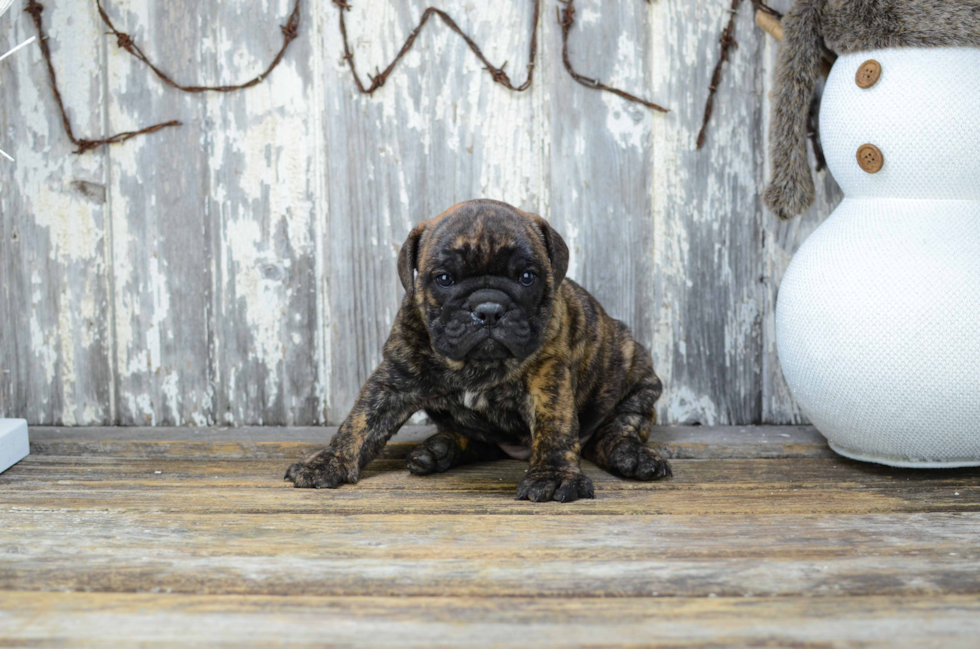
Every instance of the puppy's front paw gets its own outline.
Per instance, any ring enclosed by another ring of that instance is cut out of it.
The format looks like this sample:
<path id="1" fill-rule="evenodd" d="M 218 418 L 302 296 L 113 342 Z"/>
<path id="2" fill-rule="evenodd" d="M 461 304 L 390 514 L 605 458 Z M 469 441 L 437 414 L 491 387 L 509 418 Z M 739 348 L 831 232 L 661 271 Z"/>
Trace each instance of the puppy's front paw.
<path id="1" fill-rule="evenodd" d="M 581 498 L 594 498 L 594 488 L 591 480 L 578 468 L 537 467 L 529 470 L 527 474 L 517 487 L 517 499 L 540 502 L 552 500 L 562 502 L 571 502 Z"/>
<path id="2" fill-rule="evenodd" d="M 609 453 L 608 462 L 611 471 L 624 477 L 642 481 L 652 481 L 671 476 L 672 472 L 669 463 L 650 447 L 640 441 L 631 439 L 624 439 Z"/>
<path id="3" fill-rule="evenodd" d="M 453 444 L 454 440 L 443 435 L 437 434 L 421 443 L 408 454 L 406 461 L 407 469 L 414 475 L 426 475 L 444 472 L 453 466 L 458 453 L 458 448 Z"/>
<path id="4" fill-rule="evenodd" d="M 335 488 L 344 483 L 356 483 L 359 472 L 356 467 L 351 467 L 346 463 L 334 452 L 328 449 L 316 454 L 306 460 L 295 463 L 289 467 L 283 480 L 293 481 L 295 487 L 302 488 Z"/>

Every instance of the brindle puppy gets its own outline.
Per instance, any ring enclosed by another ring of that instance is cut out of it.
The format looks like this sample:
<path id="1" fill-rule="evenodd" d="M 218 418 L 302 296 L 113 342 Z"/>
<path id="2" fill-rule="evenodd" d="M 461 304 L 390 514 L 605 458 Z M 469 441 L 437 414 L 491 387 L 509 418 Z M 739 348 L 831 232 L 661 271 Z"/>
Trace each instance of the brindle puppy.
<path id="1" fill-rule="evenodd" d="M 530 469 L 517 488 L 517 499 L 570 501 L 595 495 L 592 482 L 580 469 L 580 454 L 611 473 L 639 480 L 653 480 L 670 475 L 670 465 L 645 443 L 655 419 L 654 404 L 662 390 L 648 351 L 634 340 L 624 324 L 609 317 L 595 299 L 565 275 L 568 263 L 567 245 L 545 220 L 497 201 L 477 200 L 459 204 L 414 228 L 401 249 L 397 269 L 407 292 L 383 351 L 383 360 L 364 386 L 350 414 L 327 448 L 289 468 L 285 477 L 299 487 L 335 488 L 343 483 L 356 483 L 362 468 L 378 455 L 386 442 L 412 414 L 423 408 L 436 425 L 437 433 L 410 452 L 406 465 L 417 476 L 445 471 L 459 465 L 511 456 L 530 460 Z"/>

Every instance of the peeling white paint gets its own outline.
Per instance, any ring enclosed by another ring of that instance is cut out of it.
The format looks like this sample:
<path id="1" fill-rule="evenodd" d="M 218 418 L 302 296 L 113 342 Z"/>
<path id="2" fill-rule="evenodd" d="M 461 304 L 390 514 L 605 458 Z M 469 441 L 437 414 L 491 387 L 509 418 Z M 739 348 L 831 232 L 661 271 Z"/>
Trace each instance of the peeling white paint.
<path id="1" fill-rule="evenodd" d="M 637 104 L 628 102 L 611 93 L 601 93 L 602 98 L 607 110 L 606 119 L 606 128 L 619 146 L 624 148 L 631 147 L 638 149 L 650 145 L 643 139 L 647 130 L 642 122 L 654 119 L 649 109 Z M 644 95 L 647 91 L 643 87 L 644 81 L 638 48 L 631 35 L 625 32 L 618 37 L 614 68 L 608 84 L 615 87 L 630 88 L 641 88 L 637 92 Z"/>
<path id="2" fill-rule="evenodd" d="M 674 424 L 685 425 L 699 424 L 709 426 L 718 425 L 718 415 L 716 406 L 708 396 L 695 394 L 690 388 L 684 387 L 671 390 L 669 386 L 662 399 L 666 402 L 667 421 Z"/>
<path id="3" fill-rule="evenodd" d="M 169 411 L 171 419 L 177 427 L 184 423 L 181 416 L 180 401 L 180 393 L 178 388 L 179 376 L 177 372 L 171 370 L 166 372 L 166 375 L 162 382 L 162 393 L 164 397 L 163 407 Z"/>
<path id="4" fill-rule="evenodd" d="M 152 301 L 152 314 L 150 320 L 150 325 L 146 332 L 147 368 L 154 373 L 160 369 L 162 360 L 161 343 L 162 332 L 161 327 L 168 319 L 170 299 L 166 284 L 166 275 L 160 272 L 158 258 L 155 253 L 148 261 L 150 294 Z"/>

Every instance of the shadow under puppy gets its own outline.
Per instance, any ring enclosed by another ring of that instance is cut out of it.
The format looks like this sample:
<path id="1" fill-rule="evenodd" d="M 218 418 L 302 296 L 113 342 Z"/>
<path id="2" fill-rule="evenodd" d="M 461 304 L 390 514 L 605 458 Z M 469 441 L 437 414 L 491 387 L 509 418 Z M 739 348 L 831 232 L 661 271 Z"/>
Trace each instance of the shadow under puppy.
<path id="1" fill-rule="evenodd" d="M 663 391 L 648 350 L 634 341 L 626 325 L 608 316 L 591 295 L 565 276 L 569 260 L 566 244 L 546 220 L 498 201 L 476 200 L 456 205 L 440 215 L 416 225 L 399 253 L 398 272 L 406 293 L 383 352 L 383 360 L 362 389 L 353 409 L 327 448 L 288 468 L 285 478 L 299 487 L 334 488 L 343 483 L 356 483 L 361 469 L 378 455 L 387 441 L 415 411 L 425 409 L 438 431 L 410 453 L 406 462 L 411 473 L 422 475 L 445 471 L 457 465 L 509 457 L 530 460 L 530 468 L 517 488 L 517 499 L 570 501 L 595 495 L 592 483 L 579 466 L 583 456 L 609 472 L 641 481 L 670 476 L 670 465 L 645 443 L 655 420 L 654 403 Z"/>

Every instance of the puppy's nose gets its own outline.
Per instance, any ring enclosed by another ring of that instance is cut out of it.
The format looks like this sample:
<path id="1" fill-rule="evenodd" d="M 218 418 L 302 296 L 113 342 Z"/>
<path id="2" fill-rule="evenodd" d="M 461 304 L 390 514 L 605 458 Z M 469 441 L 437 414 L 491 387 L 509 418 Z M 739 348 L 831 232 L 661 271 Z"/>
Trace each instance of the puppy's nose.
<path id="1" fill-rule="evenodd" d="M 504 306 L 496 302 L 483 302 L 475 307 L 472 312 L 472 316 L 477 324 L 485 325 L 489 327 L 495 327 L 502 317 L 505 311 Z"/>

